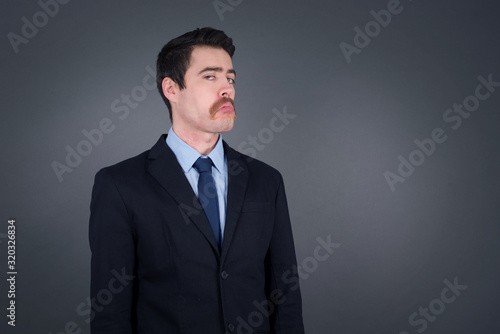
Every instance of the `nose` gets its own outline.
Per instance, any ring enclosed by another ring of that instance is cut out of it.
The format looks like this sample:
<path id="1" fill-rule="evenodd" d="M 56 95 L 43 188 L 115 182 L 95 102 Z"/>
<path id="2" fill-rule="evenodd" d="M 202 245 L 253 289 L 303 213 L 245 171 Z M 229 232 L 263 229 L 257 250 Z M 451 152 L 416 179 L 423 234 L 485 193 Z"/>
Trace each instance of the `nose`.
<path id="1" fill-rule="evenodd" d="M 226 80 L 226 82 L 220 90 L 220 96 L 223 97 L 228 97 L 233 99 L 235 94 L 234 86 L 228 82 Z"/>

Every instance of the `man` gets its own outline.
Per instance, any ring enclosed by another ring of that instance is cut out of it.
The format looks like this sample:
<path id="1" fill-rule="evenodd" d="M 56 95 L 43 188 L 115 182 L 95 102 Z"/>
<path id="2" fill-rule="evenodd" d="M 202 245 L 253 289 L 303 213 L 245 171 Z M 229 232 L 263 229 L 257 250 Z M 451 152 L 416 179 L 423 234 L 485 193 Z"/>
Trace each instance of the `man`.
<path id="1" fill-rule="evenodd" d="M 265 164 L 235 151 L 222 141 L 220 134 L 231 130 L 235 119 L 234 96 L 235 71 L 231 59 L 235 49 L 230 38 L 223 32 L 209 27 L 192 31 L 170 41 L 159 54 L 157 64 L 157 80 L 158 88 L 169 110 L 173 126 L 151 149 L 135 157 L 99 171 L 96 175 L 92 196 L 89 236 L 92 254 L 91 275 L 91 296 L 93 303 L 91 333 L 121 334 L 138 333 L 150 334 L 200 333 L 281 333 L 285 334 L 304 333 L 293 240 L 283 182 L 279 172 Z"/>

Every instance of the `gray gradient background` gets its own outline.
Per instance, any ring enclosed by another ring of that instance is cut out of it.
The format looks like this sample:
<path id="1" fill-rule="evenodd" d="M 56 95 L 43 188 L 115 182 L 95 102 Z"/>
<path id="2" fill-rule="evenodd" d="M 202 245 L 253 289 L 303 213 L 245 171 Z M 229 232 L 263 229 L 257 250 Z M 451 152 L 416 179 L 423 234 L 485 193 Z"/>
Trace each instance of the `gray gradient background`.
<path id="1" fill-rule="evenodd" d="M 10 31 L 20 35 L 23 15 L 30 19 L 40 8 L 35 1 L 4 1 L 1 13 L 1 116 L 1 236 L 1 333 L 61 333 L 68 322 L 73 320 L 85 334 L 90 332 L 84 316 L 76 314 L 76 307 L 89 296 L 89 253 L 87 236 L 90 194 L 94 175 L 99 169 L 149 149 L 170 126 L 167 109 L 155 90 L 122 120 L 111 109 L 111 103 L 142 83 L 148 65 L 154 68 L 157 53 L 168 40 L 196 27 L 211 26 L 224 30 L 235 40 L 236 52 L 233 61 L 238 73 L 236 89 L 237 124 L 224 138 L 234 148 L 269 125 L 274 108 L 298 115 L 256 156 L 281 171 L 285 179 L 299 263 L 310 261 L 320 237 L 342 245 L 301 281 L 306 331 L 310 333 L 417 333 L 418 326 L 410 326 L 408 316 L 441 295 L 445 279 L 467 285 L 467 289 L 428 326 L 424 333 L 500 333 L 500 265 L 499 155 L 500 87 L 456 131 L 441 119 L 445 110 L 474 92 L 479 74 L 500 82 L 499 6 L 496 1 L 459 1 L 401 0 L 403 9 L 348 65 L 338 45 L 342 41 L 353 44 L 354 26 L 362 27 L 372 19 L 369 11 L 385 9 L 388 1 L 243 1 L 220 19 L 210 1 L 73 1 L 59 7 L 59 13 L 15 54 L 6 36 Z M 428 138 L 433 129 L 441 127 L 449 138 L 392 193 L 382 173 L 397 170 L 399 154 L 407 158 L 416 147 L 413 140 Z M 64 163 L 66 144 L 74 148 L 84 137 L 80 131 L 94 129 L 102 118 L 110 118 L 116 128 L 60 183 L 50 165 L 54 161 Z M 6 219 L 17 219 L 17 327 L 6 326 Z"/>

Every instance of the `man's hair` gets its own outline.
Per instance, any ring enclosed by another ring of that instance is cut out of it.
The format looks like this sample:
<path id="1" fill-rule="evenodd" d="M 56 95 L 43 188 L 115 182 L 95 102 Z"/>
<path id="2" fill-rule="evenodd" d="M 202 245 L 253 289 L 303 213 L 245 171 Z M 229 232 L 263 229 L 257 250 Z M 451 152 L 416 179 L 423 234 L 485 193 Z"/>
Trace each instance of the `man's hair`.
<path id="1" fill-rule="evenodd" d="M 192 51 L 195 46 L 207 46 L 224 49 L 232 58 L 235 50 L 232 40 L 223 31 L 208 27 L 203 28 L 198 28 L 173 39 L 164 46 L 160 52 L 157 59 L 157 69 L 156 80 L 158 90 L 169 110 L 170 119 L 172 120 L 172 110 L 170 102 L 165 96 L 163 92 L 162 85 L 164 78 L 169 77 L 178 85 L 181 90 L 185 88 L 184 76 L 189 66 Z"/>

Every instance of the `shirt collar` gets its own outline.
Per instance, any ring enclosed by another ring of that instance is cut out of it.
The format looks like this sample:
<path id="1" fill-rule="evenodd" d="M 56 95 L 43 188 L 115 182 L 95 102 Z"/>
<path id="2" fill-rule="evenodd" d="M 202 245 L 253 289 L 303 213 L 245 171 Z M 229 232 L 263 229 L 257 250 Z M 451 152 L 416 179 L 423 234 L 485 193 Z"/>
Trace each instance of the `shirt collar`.
<path id="1" fill-rule="evenodd" d="M 172 127 L 169 130 L 166 140 L 166 144 L 170 147 L 176 157 L 184 172 L 184 173 L 188 173 L 198 158 L 204 156 L 186 143 L 176 135 Z M 224 152 L 221 133 L 219 134 L 219 138 L 214 148 L 207 156 L 210 157 L 215 167 L 219 173 L 223 173 L 224 169 Z"/>

